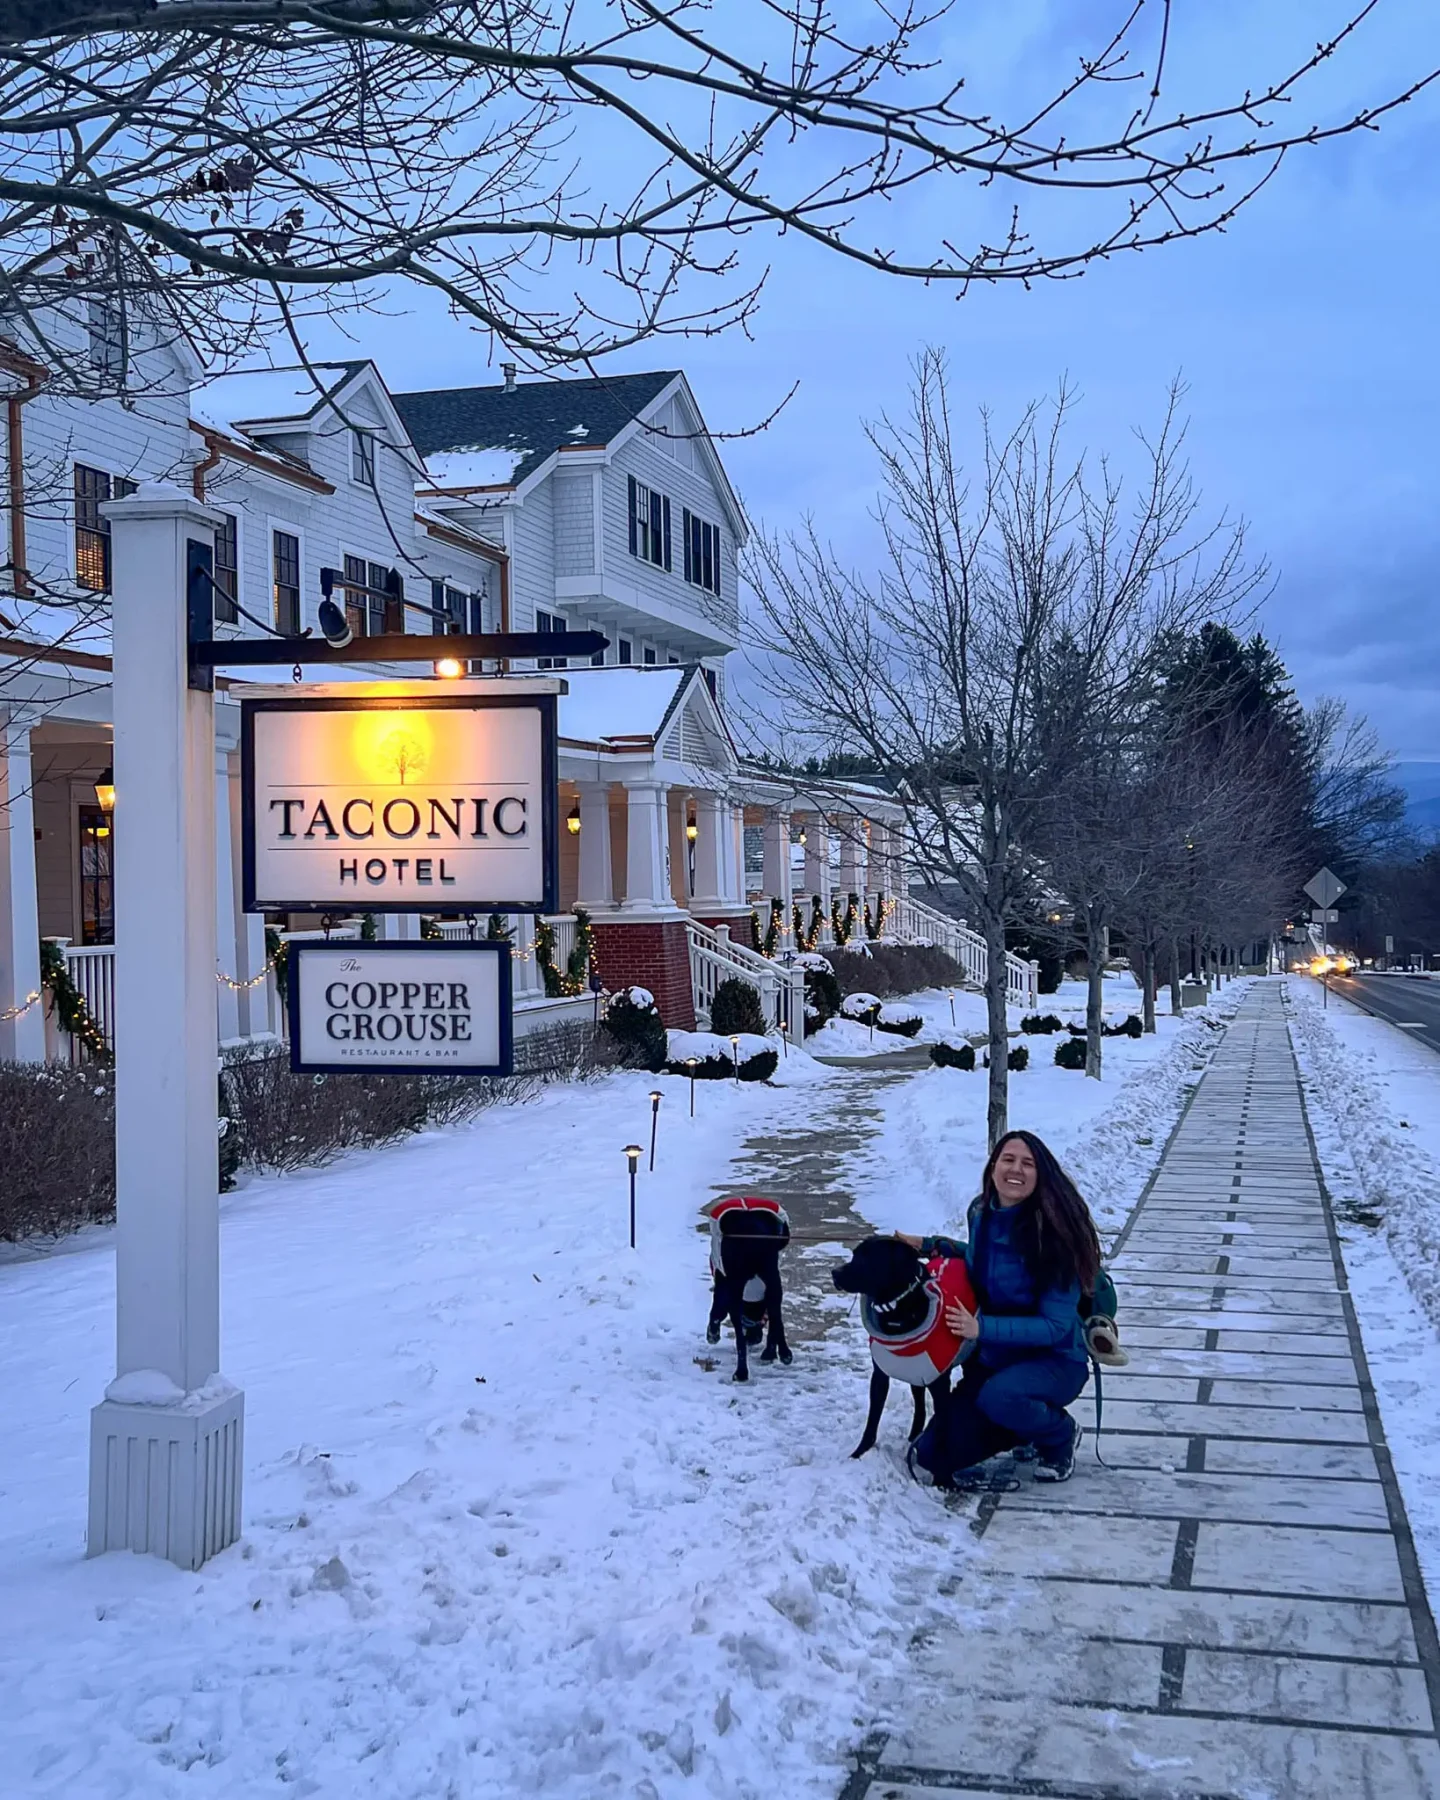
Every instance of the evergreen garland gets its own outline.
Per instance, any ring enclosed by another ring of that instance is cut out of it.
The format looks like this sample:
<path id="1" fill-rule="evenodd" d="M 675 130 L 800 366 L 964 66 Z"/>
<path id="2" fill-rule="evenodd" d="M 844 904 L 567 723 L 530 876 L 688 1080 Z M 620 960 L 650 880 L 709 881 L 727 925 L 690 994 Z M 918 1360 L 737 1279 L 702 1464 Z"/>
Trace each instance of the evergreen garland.
<path id="1" fill-rule="evenodd" d="M 865 904 L 864 919 L 867 938 L 873 941 L 881 937 L 889 911 L 894 908 L 888 908 L 884 895 L 877 895 L 873 921 L 868 898 Z"/>
<path id="2" fill-rule="evenodd" d="M 113 1053 L 102 1032 L 90 1013 L 84 998 L 73 981 L 61 946 L 42 938 L 40 948 L 42 986 L 49 991 L 57 1020 L 61 1027 L 83 1044 L 94 1060 L 107 1065 L 113 1063 Z"/>
<path id="3" fill-rule="evenodd" d="M 277 928 L 267 925 L 265 929 L 265 946 L 267 959 L 272 965 L 278 991 L 283 1001 L 288 999 L 288 966 L 289 944 L 282 939 Z"/>
<path id="4" fill-rule="evenodd" d="M 773 957 L 778 947 L 781 933 L 781 923 L 783 916 L 783 908 L 780 899 L 772 899 L 770 903 L 770 919 L 764 934 L 763 953 L 768 957 Z"/>
<path id="5" fill-rule="evenodd" d="M 438 920 L 431 917 L 421 917 L 421 941 L 442 941 L 444 935 Z"/>
<path id="6" fill-rule="evenodd" d="M 833 898 L 831 912 L 832 930 L 836 945 L 843 948 L 852 936 L 856 922 L 859 902 L 858 894 L 851 892 L 846 898 L 846 904 L 842 914 L 839 896 Z"/>
<path id="7" fill-rule="evenodd" d="M 589 914 L 582 908 L 576 907 L 573 912 L 576 919 L 576 938 L 562 971 L 555 966 L 555 933 L 553 924 L 543 918 L 536 922 L 535 956 L 540 968 L 547 997 L 574 997 L 585 991 L 594 951 L 594 936 Z"/>
<path id="8" fill-rule="evenodd" d="M 489 916 L 487 925 L 486 936 L 487 941 L 511 941 L 513 934 L 504 914 L 493 912 Z"/>

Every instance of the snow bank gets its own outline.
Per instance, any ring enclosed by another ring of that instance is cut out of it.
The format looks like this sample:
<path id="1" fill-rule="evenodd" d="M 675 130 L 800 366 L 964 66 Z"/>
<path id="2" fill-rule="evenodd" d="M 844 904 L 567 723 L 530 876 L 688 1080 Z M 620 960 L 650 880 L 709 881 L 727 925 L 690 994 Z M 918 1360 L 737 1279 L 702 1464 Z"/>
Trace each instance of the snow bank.
<path id="1" fill-rule="evenodd" d="M 1440 1124 L 1436 1118 L 1436 1097 L 1440 1090 L 1440 1063 L 1428 1048 L 1406 1042 L 1393 1026 L 1336 1002 L 1326 1009 L 1312 982 L 1293 980 L 1287 984 L 1291 1003 L 1292 1034 L 1305 1083 L 1312 1124 L 1338 1212 L 1372 1211 L 1381 1220 L 1394 1258 L 1433 1329 L 1440 1330 Z"/>

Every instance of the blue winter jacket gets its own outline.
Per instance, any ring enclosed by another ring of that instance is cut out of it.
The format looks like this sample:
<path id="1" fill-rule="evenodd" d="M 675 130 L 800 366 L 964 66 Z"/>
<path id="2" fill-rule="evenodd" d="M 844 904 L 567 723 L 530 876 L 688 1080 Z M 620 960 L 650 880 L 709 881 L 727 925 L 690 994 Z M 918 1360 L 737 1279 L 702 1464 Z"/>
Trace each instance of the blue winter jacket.
<path id="1" fill-rule="evenodd" d="M 1078 1279 L 1038 1292 L 1020 1251 L 1011 1241 L 1018 1211 L 978 1198 L 968 1210 L 968 1241 L 963 1247 L 945 1239 L 925 1239 L 924 1254 L 963 1254 L 979 1304 L 978 1360 L 988 1367 L 1004 1366 L 1020 1360 L 1048 1355 L 1084 1362 L 1087 1355 L 1079 1311 L 1081 1293 Z"/>

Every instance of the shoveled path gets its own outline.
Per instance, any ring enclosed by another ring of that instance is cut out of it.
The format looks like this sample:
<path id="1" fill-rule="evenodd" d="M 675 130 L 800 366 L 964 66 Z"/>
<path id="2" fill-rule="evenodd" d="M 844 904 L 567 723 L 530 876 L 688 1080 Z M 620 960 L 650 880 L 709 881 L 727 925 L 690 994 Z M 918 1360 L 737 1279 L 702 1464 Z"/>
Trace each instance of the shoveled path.
<path id="1" fill-rule="evenodd" d="M 1440 1795 L 1440 1664 L 1436 1634 L 1378 1415 L 1330 1212 L 1312 1147 L 1279 983 L 1260 983 L 1240 1008 L 1125 1231 L 1114 1262 L 1131 1369 L 1107 1375 L 1102 1469 L 1088 1429 L 1075 1479 L 1058 1489 L 1032 1485 L 969 1502 L 982 1553 L 954 1578 L 975 1609 L 964 1633 L 916 1647 L 923 1702 L 902 1731 L 870 1746 L 846 1800 L 989 1800 L 1023 1795 L 1055 1800 L 1433 1800 Z M 1088 1428 L 1094 1417 L 1088 1392 L 1074 1410 Z"/>

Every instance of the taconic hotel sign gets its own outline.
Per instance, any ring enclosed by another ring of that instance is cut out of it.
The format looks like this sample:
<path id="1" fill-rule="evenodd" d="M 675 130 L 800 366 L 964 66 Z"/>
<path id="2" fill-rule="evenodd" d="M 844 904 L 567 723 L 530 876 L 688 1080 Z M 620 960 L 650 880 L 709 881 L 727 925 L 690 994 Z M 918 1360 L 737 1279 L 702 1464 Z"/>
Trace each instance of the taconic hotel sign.
<path id="1" fill-rule="evenodd" d="M 440 694 L 433 697 L 255 700 L 242 703 L 245 910 L 417 911 L 552 911 L 555 907 L 555 703 L 550 695 L 483 696 Z"/>
<path id="2" fill-rule="evenodd" d="M 404 1071 L 468 1074 L 511 1073 L 511 972 L 508 942 L 380 944 L 336 940 L 290 946 L 289 999 L 292 1068 L 307 1072 Z"/>

